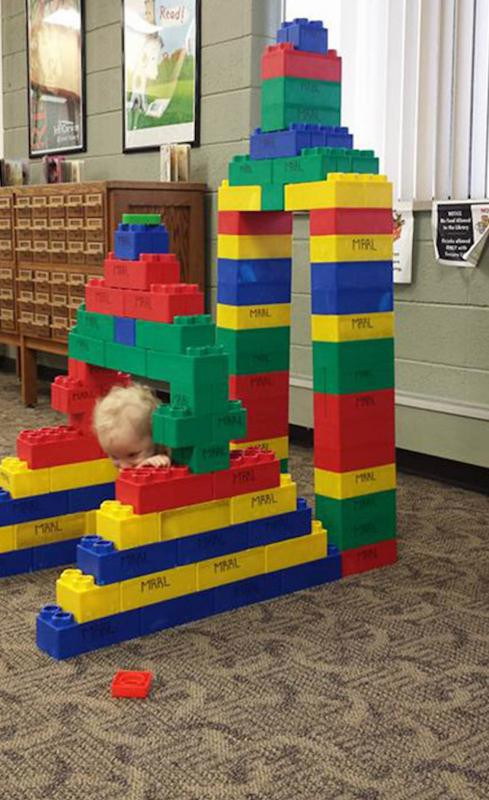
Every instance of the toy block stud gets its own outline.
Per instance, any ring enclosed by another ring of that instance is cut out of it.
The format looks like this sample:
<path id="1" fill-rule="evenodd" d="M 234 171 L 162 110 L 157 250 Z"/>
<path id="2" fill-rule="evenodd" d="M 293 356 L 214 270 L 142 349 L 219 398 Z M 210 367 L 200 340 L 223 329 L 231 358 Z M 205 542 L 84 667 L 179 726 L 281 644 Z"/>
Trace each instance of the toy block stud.
<path id="1" fill-rule="evenodd" d="M 153 673 L 148 671 L 135 671 L 121 670 L 117 672 L 112 681 L 111 690 L 112 697 L 146 698 L 150 691 L 153 679 Z"/>

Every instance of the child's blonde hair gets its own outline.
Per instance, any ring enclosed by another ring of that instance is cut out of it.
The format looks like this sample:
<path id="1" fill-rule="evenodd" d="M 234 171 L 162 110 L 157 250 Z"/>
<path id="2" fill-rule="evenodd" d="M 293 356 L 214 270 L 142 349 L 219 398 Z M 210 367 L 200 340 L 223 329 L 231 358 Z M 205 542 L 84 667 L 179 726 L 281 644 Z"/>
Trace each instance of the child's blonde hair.
<path id="1" fill-rule="evenodd" d="M 93 415 L 93 427 L 99 441 L 107 443 L 129 426 L 140 437 L 151 436 L 152 424 L 152 414 L 159 404 L 155 395 L 149 387 L 138 383 L 133 383 L 127 387 L 115 386 L 103 397 L 96 402 Z"/>

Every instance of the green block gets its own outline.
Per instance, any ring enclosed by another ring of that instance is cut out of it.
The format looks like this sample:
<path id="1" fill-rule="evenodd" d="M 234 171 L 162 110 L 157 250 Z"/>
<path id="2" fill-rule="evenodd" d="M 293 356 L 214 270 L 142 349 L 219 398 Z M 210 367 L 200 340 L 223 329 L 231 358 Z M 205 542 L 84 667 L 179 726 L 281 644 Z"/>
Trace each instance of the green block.
<path id="1" fill-rule="evenodd" d="M 181 316 L 175 316 L 172 324 L 136 320 L 136 345 L 145 349 L 175 354 L 184 354 L 187 347 L 215 345 L 215 325 L 210 314 L 203 315 Z"/>
<path id="2" fill-rule="evenodd" d="M 159 406 L 153 415 L 153 441 L 175 448 L 183 448 L 191 446 L 206 446 L 209 441 L 229 444 L 230 439 L 244 438 L 246 434 L 246 425 L 247 413 L 239 400 L 228 401 L 228 408 L 224 413 L 204 414 L 193 414 L 189 409 L 171 405 Z"/>
<path id="3" fill-rule="evenodd" d="M 280 462 L 280 472 L 283 473 L 288 473 L 288 459 L 281 459 Z"/>
<path id="4" fill-rule="evenodd" d="M 126 213 L 122 215 L 122 224 L 148 225 L 153 226 L 161 224 L 161 215 L 153 213 L 139 214 Z"/>
<path id="5" fill-rule="evenodd" d="M 351 172 L 370 174 L 379 174 L 379 159 L 375 156 L 374 151 L 351 150 Z"/>
<path id="6" fill-rule="evenodd" d="M 175 406 L 188 408 L 193 413 L 201 415 L 217 413 L 225 413 L 227 409 L 229 400 L 229 393 L 228 380 L 211 385 L 196 386 L 186 382 L 176 382 L 170 384 L 170 390 L 171 404 Z"/>
<path id="7" fill-rule="evenodd" d="M 96 339 L 100 339 L 112 342 L 114 339 L 114 331 L 115 325 L 113 316 L 94 312 L 87 312 L 85 309 L 85 303 L 82 303 L 77 310 L 77 330 L 81 335 Z"/>
<path id="8" fill-rule="evenodd" d="M 293 123 L 316 124 L 331 126 L 339 126 L 341 123 L 341 111 L 334 109 L 310 107 L 301 105 L 273 105 L 266 107 L 262 107 L 261 128 L 263 132 L 270 132 L 287 129 Z"/>
<path id="9" fill-rule="evenodd" d="M 194 386 L 208 386 L 228 380 L 229 372 L 229 359 L 223 348 L 217 345 L 199 346 L 187 347 L 184 354 L 172 353 L 163 353 L 159 351 L 147 350 L 147 376 L 153 379 L 167 381 L 171 384 L 186 384 Z"/>
<path id="10" fill-rule="evenodd" d="M 231 374 L 249 374 L 259 372 L 286 371 L 289 367 L 290 327 L 285 327 L 239 330 L 223 328 L 217 328 L 217 341 L 229 353 Z"/>
<path id="11" fill-rule="evenodd" d="M 79 334 L 77 325 L 68 333 L 68 357 L 90 364 L 105 367 L 105 348 L 108 343 L 101 339 L 93 339 L 87 336 Z"/>
<path id="12" fill-rule="evenodd" d="M 220 470 L 229 469 L 230 465 L 230 452 L 228 443 L 216 443 L 210 442 L 206 445 L 186 448 L 178 448 L 172 450 L 172 461 L 178 465 L 188 465 L 192 472 L 200 474 Z"/>
<path id="13" fill-rule="evenodd" d="M 277 211 L 284 210 L 284 187 L 281 185 L 271 184 L 262 185 L 262 194 L 261 211 Z"/>
<path id="14" fill-rule="evenodd" d="M 274 182 L 284 184 L 308 182 L 323 180 L 327 177 L 328 172 L 334 172 L 338 171 L 337 149 L 333 148 L 312 148 L 304 150 L 300 156 L 276 159 L 274 163 Z"/>
<path id="15" fill-rule="evenodd" d="M 341 550 L 345 550 L 359 547 L 392 538 L 396 537 L 396 489 L 381 492 L 340 500 L 316 494 L 315 517 L 321 521 L 328 532 L 328 539 Z"/>
<path id="16" fill-rule="evenodd" d="M 261 87 L 262 108 L 272 105 L 292 105 L 339 110 L 341 105 L 341 83 L 294 77 L 278 77 L 264 80 Z"/>
<path id="17" fill-rule="evenodd" d="M 272 183 L 272 167 L 273 163 L 272 159 L 251 159 L 249 155 L 237 155 L 230 161 L 228 173 L 230 186 L 249 185 L 259 185 Z"/>
<path id="18" fill-rule="evenodd" d="M 342 394 L 380 390 L 394 387 L 394 340 L 390 338 L 339 342 L 313 342 L 313 387 L 315 392 Z"/>
<path id="19" fill-rule="evenodd" d="M 107 342 L 105 349 L 105 366 L 110 369 L 123 371 L 140 376 L 146 376 L 146 351 L 140 348 L 112 342 Z"/>

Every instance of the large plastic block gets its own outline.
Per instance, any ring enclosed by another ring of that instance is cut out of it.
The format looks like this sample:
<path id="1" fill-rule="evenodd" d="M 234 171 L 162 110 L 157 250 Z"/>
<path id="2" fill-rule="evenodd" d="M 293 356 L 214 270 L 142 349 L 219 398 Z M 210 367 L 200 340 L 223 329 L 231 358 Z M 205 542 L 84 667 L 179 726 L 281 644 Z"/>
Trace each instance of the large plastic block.
<path id="1" fill-rule="evenodd" d="M 140 514 L 135 513 L 132 505 L 125 505 L 118 501 L 107 501 L 102 503 L 100 507 L 95 514 L 95 530 L 89 533 L 95 533 L 105 539 L 110 539 L 118 550 L 129 549 L 156 542 L 160 540 L 160 517 L 157 513 Z"/>
<path id="2" fill-rule="evenodd" d="M 279 398 L 288 397 L 289 387 L 289 371 L 281 372 L 267 372 L 243 375 L 230 375 L 229 381 L 230 397 L 234 399 L 241 399 L 245 407 L 252 405 L 256 401 L 260 403 L 266 402 L 273 398 L 272 402 L 280 402 Z"/>
<path id="3" fill-rule="evenodd" d="M 290 304 L 265 304 L 261 304 L 242 306 L 237 306 L 226 304 L 217 304 L 216 319 L 218 327 L 236 330 L 273 328 L 286 326 L 290 325 L 291 311 Z"/>
<path id="4" fill-rule="evenodd" d="M 284 194 L 284 190 L 283 186 L 272 183 L 263 185 L 261 210 L 265 212 L 275 211 L 275 212 L 284 210 L 285 201 Z"/>
<path id="5" fill-rule="evenodd" d="M 280 475 L 280 486 L 270 488 L 233 497 L 230 503 L 232 524 L 263 518 L 296 510 L 297 504 L 297 491 L 296 484 L 291 481 L 290 475 Z"/>
<path id="6" fill-rule="evenodd" d="M 382 440 L 367 444 L 354 444 L 348 446 L 342 442 L 339 446 L 329 444 L 324 446 L 315 446 L 314 453 L 314 466 L 326 470 L 337 472 L 349 472 L 354 470 L 365 469 L 380 464 L 389 463 L 395 461 L 395 440 L 393 436 L 390 441 L 386 441 L 384 433 Z"/>
<path id="7" fill-rule="evenodd" d="M 27 549 L 15 550 L 8 552 L 0 553 L 0 578 L 7 577 L 11 575 L 19 574 L 31 571 L 32 569 L 32 548 L 25 548 Z"/>
<path id="8" fill-rule="evenodd" d="M 396 534 L 396 489 L 341 500 L 316 494 L 316 501 L 315 512 L 316 516 L 328 530 L 329 539 L 340 550 L 348 550 L 386 539 L 393 539 Z"/>
<path id="9" fill-rule="evenodd" d="M 139 610 L 116 614 L 111 616 L 82 624 L 77 623 L 71 613 L 63 611 L 59 605 L 51 604 L 43 607 L 38 615 L 36 623 L 36 641 L 38 647 L 52 657 L 59 660 L 68 658 L 127 640 L 141 635 L 140 616 Z"/>
<path id="10" fill-rule="evenodd" d="M 297 498 L 297 510 L 264 518 L 248 523 L 248 546 L 253 547 L 271 544 L 286 539 L 292 538 L 298 536 L 305 536 L 311 532 L 312 520 L 312 510 L 307 504 L 304 498 Z"/>
<path id="11" fill-rule="evenodd" d="M 17 439 L 17 454 L 18 458 L 27 462 L 29 468 L 35 469 L 101 458 L 105 455 L 94 434 L 88 435 L 68 426 L 58 426 L 56 427 L 40 428 L 36 430 L 24 430 L 19 433 Z"/>
<path id="12" fill-rule="evenodd" d="M 167 323 L 173 322 L 175 316 L 200 314 L 204 314 L 204 295 L 199 289 L 197 284 L 183 284 L 152 284 L 149 291 L 141 291 L 128 289 L 124 291 L 124 310 L 122 315 L 148 321 Z"/>
<path id="13" fill-rule="evenodd" d="M 327 180 L 301 184 L 292 184 L 285 187 L 285 209 L 289 211 L 319 209 L 334 207 L 341 208 L 388 208 L 392 206 L 392 186 L 383 175 L 373 175 L 329 173 Z"/>
<path id="14" fill-rule="evenodd" d="M 177 548 L 177 565 L 183 565 L 223 556 L 230 553 L 248 549 L 248 523 L 242 523 L 238 525 L 231 525 L 225 528 L 183 537 L 175 541 Z"/>
<path id="15" fill-rule="evenodd" d="M 329 444 L 352 446 L 356 443 L 361 444 L 369 444 L 378 441 L 390 441 L 394 436 L 394 389 L 387 389 L 371 392 L 344 394 L 314 393 L 314 418 L 316 442 L 320 447 Z"/>
<path id="16" fill-rule="evenodd" d="M 87 511 L 93 509 L 97 509 L 101 503 L 107 500 L 114 500 L 115 496 L 115 481 L 95 485 L 73 489 L 67 491 L 67 501 L 68 507 L 66 513 L 72 513 L 80 511 Z M 61 493 L 56 494 L 61 495 Z"/>
<path id="17" fill-rule="evenodd" d="M 66 414 L 83 414 L 91 411 L 97 398 L 107 393 L 113 385 L 127 386 L 130 382 L 130 378 L 128 374 L 92 366 L 83 362 L 70 358 L 69 363 L 70 374 L 66 376 L 57 376 L 51 385 L 51 402 L 54 409 Z"/>
<path id="18" fill-rule="evenodd" d="M 393 229 L 392 212 L 390 208 L 327 208 L 312 210 L 310 214 L 310 236 L 332 234 L 391 234 Z"/>
<path id="19" fill-rule="evenodd" d="M 13 525 L 29 521 L 53 516 L 57 516 L 69 513 L 69 492 L 65 491 L 59 492 L 52 492 L 25 497 L 16 499 L 12 499 L 9 493 L 5 491 L 0 491 L 0 526 Z"/>
<path id="20" fill-rule="evenodd" d="M 50 468 L 31 470 L 28 466 L 26 462 L 21 460 L 16 457 L 5 457 L 0 462 L 0 486 L 4 491 L 9 492 L 12 498 L 15 499 L 35 495 L 44 494 L 51 491 Z"/>
<path id="21" fill-rule="evenodd" d="M 122 610 L 130 610 L 134 608 L 141 608 L 149 605 L 192 593 L 197 591 L 197 567 L 193 564 L 173 568 L 173 569 L 156 572 L 119 583 Z"/>
<path id="22" fill-rule="evenodd" d="M 181 278 L 179 259 L 173 254 L 167 253 L 142 253 L 138 261 L 132 261 L 117 259 L 113 253 L 109 253 L 104 263 L 104 276 L 107 286 L 122 289 L 149 290 L 152 284 L 175 284 L 180 282 Z"/>
<path id="23" fill-rule="evenodd" d="M 296 123 L 327 126 L 340 126 L 341 116 L 340 104 L 335 108 L 284 102 L 266 104 L 262 91 L 262 101 L 261 128 L 263 132 L 281 131 Z M 330 84 L 339 88 L 335 91 L 340 95 L 340 84 Z M 283 79 L 287 80 L 300 80 L 298 79 Z"/>
<path id="24" fill-rule="evenodd" d="M 324 146 L 302 150 L 302 154 L 287 158 L 276 158 L 273 163 L 273 179 L 275 183 L 288 184 L 295 183 L 316 182 L 328 177 L 328 173 L 351 172 L 378 173 L 378 159 L 374 157 L 373 151 L 358 151 L 347 149 Z M 378 233 L 386 232 L 392 234 L 392 221 Z M 324 232 L 335 234 L 342 232 L 334 229 Z M 362 214 L 362 209 L 352 209 L 358 212 L 357 217 Z M 353 170 L 354 161 L 359 162 Z M 367 227 L 365 233 L 371 233 Z M 354 154 L 358 154 L 355 161 Z M 356 227 L 354 225 L 344 227 Z M 347 229 L 344 233 L 350 233 Z"/>
<path id="25" fill-rule="evenodd" d="M 96 585 L 93 576 L 83 574 L 80 569 L 64 569 L 56 583 L 56 603 L 67 611 L 72 613 L 76 621 L 80 623 L 87 622 L 109 615 L 117 614 L 122 610 L 130 610 L 121 608 L 120 586 L 118 583 L 102 586 Z"/>
<path id="26" fill-rule="evenodd" d="M 229 210 L 234 211 L 262 211 L 262 188 L 260 185 L 250 186 L 229 186 L 229 182 L 226 178 L 222 182 L 218 190 L 218 209 L 221 211 Z"/>
<path id="27" fill-rule="evenodd" d="M 258 575 L 250 578 L 223 585 L 214 589 L 214 602 L 215 612 L 219 613 L 245 606 L 258 602 L 262 602 L 278 596 L 282 594 L 282 578 L 281 573 L 277 573 Z"/>
<path id="28" fill-rule="evenodd" d="M 293 566 L 299 563 L 304 563 L 326 557 L 327 553 L 327 534 L 320 521 L 314 520 L 312 524 L 312 530 L 308 534 L 278 541 L 266 546 L 265 550 L 266 564 L 266 572 L 273 572 Z"/>
<path id="29" fill-rule="evenodd" d="M 250 212 L 228 211 L 218 211 L 218 234 L 249 235 L 269 235 L 292 234 L 292 214 L 284 212 Z"/>
<path id="30" fill-rule="evenodd" d="M 311 309 L 313 314 L 355 314 L 365 312 L 384 312 L 393 310 L 393 296 L 392 261 L 383 262 L 331 262 L 311 264 Z"/>
<path id="31" fill-rule="evenodd" d="M 291 266 L 292 262 L 291 258 L 277 259 L 229 259 L 219 258 L 218 263 L 218 289 L 225 284 L 234 287 L 258 286 L 257 287 L 272 285 L 283 290 L 285 298 L 290 298 L 291 282 Z"/>
<path id="32" fill-rule="evenodd" d="M 224 304 L 238 306 L 264 304 L 290 303 L 291 299 L 291 288 L 285 284 L 265 283 L 249 282 L 251 283 L 218 283 L 217 292 L 217 302 Z"/>
<path id="33" fill-rule="evenodd" d="M 107 458 L 102 458 L 89 461 L 78 462 L 74 464 L 69 464 L 49 468 L 50 480 L 50 491 L 59 491 L 67 489 L 72 489 L 111 482 L 114 481 L 118 473 L 112 462 Z M 39 472 L 39 470 L 33 472 Z"/>
<path id="34" fill-rule="evenodd" d="M 277 437 L 263 437 L 257 440 L 248 440 L 245 442 L 236 443 L 231 441 L 230 446 L 231 450 L 242 449 L 246 447 L 258 447 L 258 448 L 273 452 L 279 460 L 287 459 L 289 450 L 288 443 L 288 436 L 283 436 Z"/>
<path id="35" fill-rule="evenodd" d="M 264 159 L 258 160 L 250 159 L 249 155 L 236 155 L 229 163 L 228 172 L 229 182 L 229 186 L 255 185 L 259 185 L 272 183 L 272 161 Z"/>
<path id="36" fill-rule="evenodd" d="M 136 514 L 145 514 L 197 503 L 202 503 L 213 499 L 213 485 L 212 476 L 208 474 L 192 475 L 186 467 L 172 467 L 167 469 L 146 467 L 141 467 L 137 469 L 128 469 L 122 470 L 116 483 L 116 498 L 122 503 L 132 505 Z"/>
<path id="37" fill-rule="evenodd" d="M 353 136 L 348 132 L 348 128 L 337 126 L 326 126 L 314 124 L 295 123 L 290 125 L 288 129 L 269 132 L 263 132 L 259 127 L 250 135 L 250 158 L 255 159 L 271 158 L 275 159 L 296 157 L 300 155 L 302 151 L 314 147 L 351 149 L 353 145 Z"/>
<path id="38" fill-rule="evenodd" d="M 216 442 L 228 442 L 232 439 L 242 438 L 246 433 L 246 411 L 239 400 L 231 400 L 228 404 L 228 408 L 224 413 L 218 414 L 194 415 L 188 409 L 169 405 L 160 405 L 154 413 L 152 418 L 153 440 L 171 447 L 205 446 L 209 441 Z"/>
<path id="39" fill-rule="evenodd" d="M 328 555 L 324 558 L 283 570 L 279 573 L 281 577 L 281 586 L 283 594 L 299 591 L 308 588 L 337 580 L 342 577 L 342 568 L 341 557 L 338 551 L 333 545 L 328 545 Z"/>
<path id="40" fill-rule="evenodd" d="M 87 574 L 93 575 L 98 585 L 104 585 L 134 578 L 139 575 L 145 575 L 160 570 L 172 568 L 177 565 L 177 540 L 158 542 L 124 550 L 117 550 L 113 542 L 96 535 L 83 537 L 78 544 L 76 557 L 77 567 Z"/>
<path id="41" fill-rule="evenodd" d="M 326 235 L 310 236 L 310 254 L 311 262 L 326 262 L 330 261 L 337 262 L 360 261 L 364 262 L 373 261 L 387 261 L 392 260 L 393 254 L 392 234 L 349 234 L 347 235 Z"/>
<path id="42" fill-rule="evenodd" d="M 385 464 L 371 466 L 367 468 L 345 472 L 339 472 L 317 468 L 314 469 L 314 482 L 316 494 L 327 496 L 340 500 L 389 490 L 396 488 L 396 468 L 395 463 Z M 234 522 L 232 514 L 230 519 Z"/>
<path id="43" fill-rule="evenodd" d="M 264 329 L 252 329 L 239 331 L 223 328 L 217 328 L 217 340 L 229 355 L 230 373 L 235 374 L 247 374 L 259 372 L 288 371 L 289 364 L 290 327 L 284 327 Z"/>
<path id="44" fill-rule="evenodd" d="M 232 497 L 280 485 L 280 469 L 278 460 L 272 452 L 253 447 L 241 450 L 233 450 L 230 457 L 230 469 L 226 471 L 216 472 L 213 477 L 214 483 L 214 498 Z"/>
<path id="45" fill-rule="evenodd" d="M 139 214 L 137 213 L 124 213 L 122 216 L 122 223 L 126 225 L 153 226 L 157 226 L 161 224 L 161 215 L 156 213 Z"/>
<path id="46" fill-rule="evenodd" d="M 392 311 L 394 307 L 394 292 L 392 286 L 387 289 L 343 289 L 317 290 L 311 293 L 311 309 L 313 314 L 359 314 L 363 312 L 378 313 Z"/>
<path id="47" fill-rule="evenodd" d="M 76 326 L 79 334 L 91 338 L 112 341 L 114 336 L 114 320 L 111 314 L 92 312 L 86 311 L 85 307 L 85 303 L 82 303 L 77 310 L 77 322 Z"/>
<path id="48" fill-rule="evenodd" d="M 286 458 L 280 460 L 280 469 L 281 473 L 287 473 L 289 472 L 288 463 L 288 459 Z"/>
<path id="49" fill-rule="evenodd" d="M 92 365 L 101 366 L 105 366 L 105 349 L 106 341 L 99 339 L 95 339 L 79 334 L 77 325 L 68 333 L 68 350 L 70 358 L 84 361 Z"/>
<path id="50" fill-rule="evenodd" d="M 341 59 L 333 49 L 325 53 L 307 52 L 295 48 L 292 42 L 287 41 L 266 47 L 263 53 L 261 63 L 261 74 L 262 80 L 280 77 L 293 77 L 336 82 L 341 82 Z"/>
<path id="51" fill-rule="evenodd" d="M 394 333 L 394 312 L 369 312 L 351 315 L 344 314 L 340 315 L 330 315 L 314 314 L 311 318 L 311 335 L 313 341 L 338 342 L 383 339 L 393 337 Z"/>
<path id="52" fill-rule="evenodd" d="M 217 252 L 218 258 L 240 260 L 281 259 L 290 259 L 292 255 L 292 238 L 290 234 L 257 235 L 247 235 L 219 234 L 218 239 Z"/>
<path id="53" fill-rule="evenodd" d="M 196 563 L 197 573 L 197 589 L 202 590 L 245 579 L 265 572 L 265 548 L 261 547 L 229 553 L 224 556 L 219 556 L 215 559 L 210 559 Z"/>
<path id="54" fill-rule="evenodd" d="M 230 467 L 229 441 L 223 442 L 215 442 L 209 441 L 207 445 L 177 448 L 172 448 L 172 459 L 175 464 L 188 466 L 193 473 L 199 474 L 209 473 L 219 470 L 226 470 Z"/>
<path id="55" fill-rule="evenodd" d="M 128 317 L 114 317 L 114 334 L 111 341 L 128 346 L 134 347 L 136 344 L 136 320 Z"/>
<path id="56" fill-rule="evenodd" d="M 105 342 L 105 362 L 111 369 L 128 369 L 133 374 L 143 376 L 147 375 L 147 362 L 146 351 L 142 348 L 114 342 Z"/>
<path id="57" fill-rule="evenodd" d="M 32 570 L 34 571 L 76 563 L 76 548 L 80 539 L 78 538 L 66 540 L 38 546 L 32 547 Z"/>
<path id="58" fill-rule="evenodd" d="M 90 278 L 85 287 L 85 304 L 87 312 L 94 312 L 109 315 L 118 315 L 122 316 L 124 313 L 124 293 L 121 289 L 109 287 L 104 278 Z"/>
<path id="59" fill-rule="evenodd" d="M 264 80 L 262 84 L 262 114 L 268 105 L 291 105 L 322 109 L 326 108 L 336 110 L 340 108 L 341 100 L 341 86 L 339 82 L 320 81 L 293 77 L 280 77 Z"/>
<path id="60" fill-rule="evenodd" d="M 268 436 L 272 437 L 287 436 L 289 428 L 289 415 L 288 392 L 281 396 L 271 397 L 261 404 L 258 400 L 252 401 L 248 401 L 248 417 L 246 439 L 257 439 Z"/>
<path id="61" fill-rule="evenodd" d="M 313 342 L 313 387 L 315 392 L 338 394 L 348 394 L 360 392 L 367 392 L 393 388 L 394 384 L 394 342 L 392 338 L 336 342 Z"/>
<path id="62" fill-rule="evenodd" d="M 176 316 L 171 324 L 136 320 L 136 345 L 145 349 L 168 353 L 185 354 L 187 347 L 211 346 L 215 344 L 215 325 L 210 314 L 186 316 Z"/>
<path id="63" fill-rule="evenodd" d="M 397 539 L 391 539 L 367 545 L 354 549 L 345 551 L 341 553 L 342 570 L 342 577 L 360 573 L 392 564 L 396 562 L 397 558 Z"/>
<path id="64" fill-rule="evenodd" d="M 286 21 L 282 22 L 280 27 L 277 32 L 277 42 L 291 42 L 297 49 L 309 52 L 328 53 L 328 31 L 324 27 L 322 21 L 311 21 L 306 18 L 294 18 L 292 22 Z"/>
<path id="65" fill-rule="evenodd" d="M 20 549 L 54 543 L 65 540 L 79 538 L 86 534 L 86 512 L 76 513 L 33 520 L 17 524 L 15 528 L 15 548 Z"/>
<path id="66" fill-rule="evenodd" d="M 120 223 L 114 233 L 114 252 L 117 259 L 137 260 L 142 253 L 167 253 L 169 250 L 169 237 L 168 232 L 163 225 L 126 224 Z"/>
<path id="67" fill-rule="evenodd" d="M 159 351 L 147 350 L 147 377 L 170 382 L 171 401 L 173 405 L 188 407 L 192 413 L 202 414 L 227 411 L 229 402 L 227 386 L 229 369 L 229 358 L 223 346 L 188 347 L 185 354 L 165 354 L 164 358 Z"/>
<path id="68" fill-rule="evenodd" d="M 150 634 L 174 626 L 184 624 L 215 614 L 214 601 L 215 589 L 207 590 L 157 603 L 144 607 L 140 610 L 141 635 Z"/>

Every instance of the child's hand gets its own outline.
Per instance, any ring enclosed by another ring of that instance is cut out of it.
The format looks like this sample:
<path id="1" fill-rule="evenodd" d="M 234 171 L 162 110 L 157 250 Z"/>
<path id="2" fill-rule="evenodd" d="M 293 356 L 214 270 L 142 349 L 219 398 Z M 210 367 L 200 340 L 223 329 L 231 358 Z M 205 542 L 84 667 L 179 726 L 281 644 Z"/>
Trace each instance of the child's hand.
<path id="1" fill-rule="evenodd" d="M 146 459 L 139 464 L 137 468 L 150 466 L 153 467 L 170 467 L 171 463 L 170 459 L 168 455 L 162 454 L 157 454 Z"/>

